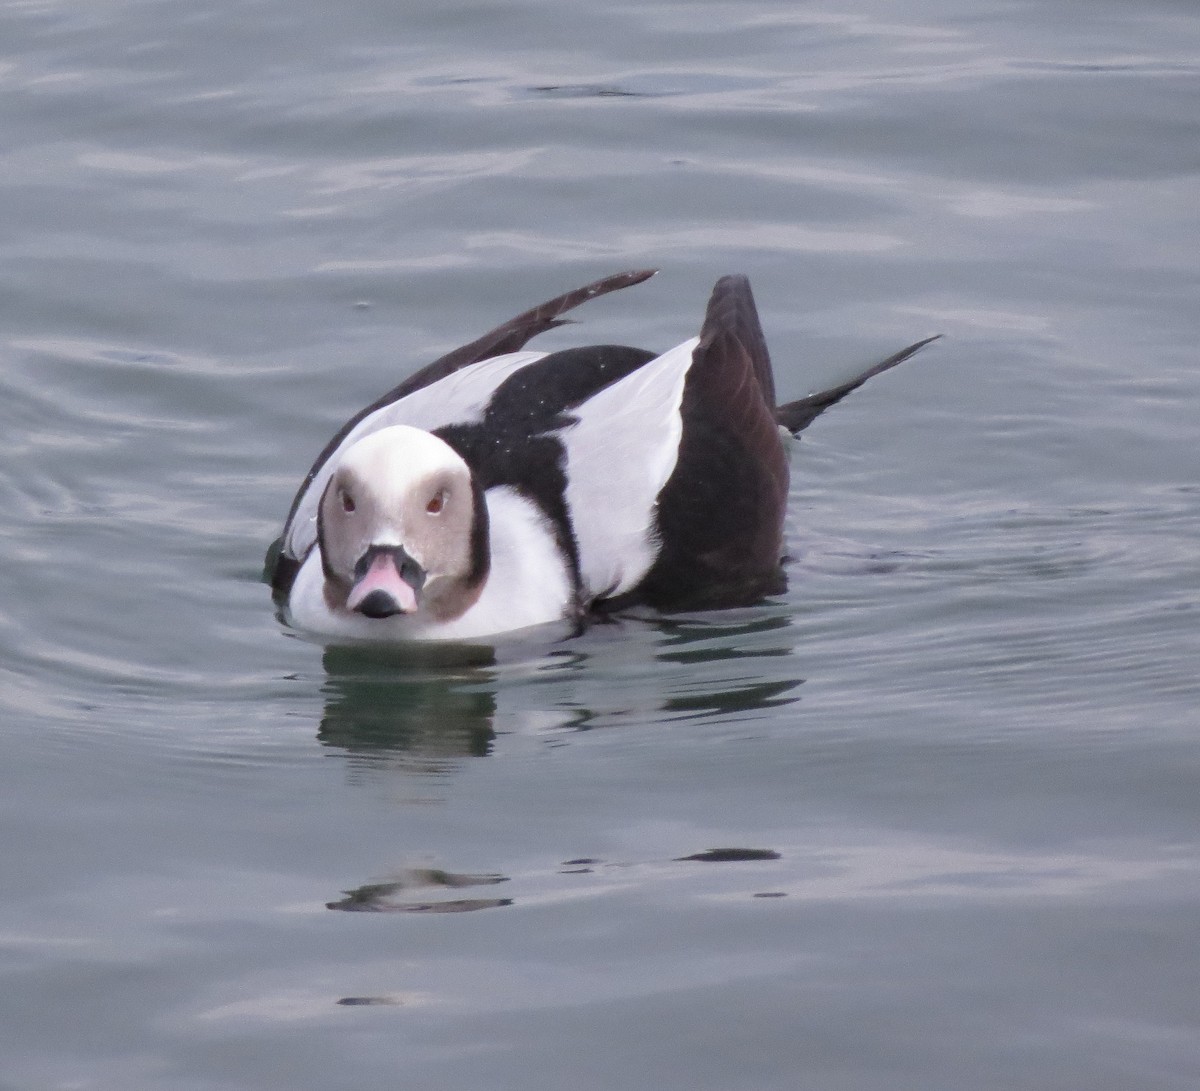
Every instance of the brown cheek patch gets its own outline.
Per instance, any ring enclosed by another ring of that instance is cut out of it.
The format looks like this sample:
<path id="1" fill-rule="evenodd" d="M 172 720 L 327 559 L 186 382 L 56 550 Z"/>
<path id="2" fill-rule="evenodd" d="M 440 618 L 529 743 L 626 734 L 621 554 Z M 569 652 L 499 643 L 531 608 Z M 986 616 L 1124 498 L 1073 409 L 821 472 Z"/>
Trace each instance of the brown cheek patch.
<path id="1" fill-rule="evenodd" d="M 439 622 L 448 622 L 458 618 L 477 601 L 482 591 L 484 580 L 480 579 L 475 582 L 460 580 L 455 581 L 443 592 L 426 600 L 425 606 L 427 614 Z"/>
<path id="2" fill-rule="evenodd" d="M 455 620 L 468 610 L 479 598 L 490 570 L 490 539 L 487 508 L 483 493 L 477 482 L 472 479 L 472 512 L 468 533 L 468 564 L 466 576 L 456 580 L 442 592 L 427 599 L 426 608 L 430 616 L 441 622 Z"/>
<path id="3" fill-rule="evenodd" d="M 353 583 L 352 568 L 360 545 L 352 536 L 355 532 L 350 528 L 368 525 L 376 513 L 368 492 L 354 474 L 342 470 L 330 478 L 318 510 L 318 545 L 320 549 L 324 576 L 323 598 L 331 612 L 347 612 L 346 602 Z M 339 495 L 340 485 L 344 485 L 350 492 L 360 496 L 353 513 L 343 512 Z M 341 572 L 334 560 L 341 561 Z"/>
<path id="4" fill-rule="evenodd" d="M 326 578 L 323 585 L 323 595 L 327 608 L 332 612 L 346 612 L 346 605 L 348 594 L 348 589 L 343 587 L 340 582 L 334 579 Z"/>

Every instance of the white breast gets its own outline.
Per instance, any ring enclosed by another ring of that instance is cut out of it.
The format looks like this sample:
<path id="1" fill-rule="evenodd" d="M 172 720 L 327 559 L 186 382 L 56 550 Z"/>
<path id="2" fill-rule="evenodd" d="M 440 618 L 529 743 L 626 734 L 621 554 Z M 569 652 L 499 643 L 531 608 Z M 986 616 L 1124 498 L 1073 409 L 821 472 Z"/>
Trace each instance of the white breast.
<path id="1" fill-rule="evenodd" d="M 557 622 L 570 615 L 574 607 L 570 576 L 547 521 L 536 506 L 510 488 L 501 487 L 485 493 L 491 530 L 491 569 L 479 599 L 458 619 L 443 623 L 426 620 L 420 614 L 373 620 L 354 613 L 330 611 L 324 599 L 324 581 L 319 546 L 314 547 L 299 572 L 288 599 L 289 620 L 299 629 L 318 635 L 355 641 L 472 640 L 542 624 Z"/>

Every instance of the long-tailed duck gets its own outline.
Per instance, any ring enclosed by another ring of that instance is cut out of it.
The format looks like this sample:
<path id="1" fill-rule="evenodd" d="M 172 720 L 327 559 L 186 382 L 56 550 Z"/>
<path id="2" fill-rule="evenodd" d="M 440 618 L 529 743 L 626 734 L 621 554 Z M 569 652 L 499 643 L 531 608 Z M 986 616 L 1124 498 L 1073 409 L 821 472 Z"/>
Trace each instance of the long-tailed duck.
<path id="1" fill-rule="evenodd" d="M 789 480 L 785 440 L 869 378 L 903 361 L 934 338 L 915 343 L 838 386 L 777 407 L 771 365 L 747 278 L 729 275 L 716 282 L 699 335 L 661 354 L 611 344 L 544 353 L 523 350 L 533 336 L 562 323 L 561 315 L 584 301 L 646 280 L 654 271 L 634 271 L 608 277 L 537 306 L 422 369 L 350 420 L 320 453 L 294 500 L 281 537 L 269 556 L 269 578 L 284 617 L 298 628 L 325 638 L 390 642 L 479 638 L 563 619 L 577 620 L 638 605 L 669 611 L 742 606 L 783 590 L 783 525 Z"/>

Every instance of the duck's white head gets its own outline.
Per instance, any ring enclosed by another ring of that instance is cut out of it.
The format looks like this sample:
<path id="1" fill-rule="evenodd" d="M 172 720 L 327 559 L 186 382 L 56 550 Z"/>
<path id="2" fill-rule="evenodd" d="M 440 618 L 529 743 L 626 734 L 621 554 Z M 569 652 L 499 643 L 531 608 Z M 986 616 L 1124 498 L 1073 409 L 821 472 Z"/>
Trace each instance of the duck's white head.
<path id="1" fill-rule="evenodd" d="M 487 507 L 465 461 L 446 442 L 421 429 L 397 424 L 371 433 L 348 448 L 326 487 L 319 506 L 318 539 L 325 579 L 325 595 L 328 607 L 377 619 L 419 613 L 441 622 L 457 617 L 477 599 L 490 568 Z"/>

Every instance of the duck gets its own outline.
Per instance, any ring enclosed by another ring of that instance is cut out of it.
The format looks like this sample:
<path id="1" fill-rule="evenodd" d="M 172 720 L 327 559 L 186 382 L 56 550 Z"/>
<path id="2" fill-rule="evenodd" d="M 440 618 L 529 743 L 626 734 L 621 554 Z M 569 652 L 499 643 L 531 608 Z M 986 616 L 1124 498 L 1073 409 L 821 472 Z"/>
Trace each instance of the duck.
<path id="1" fill-rule="evenodd" d="M 784 523 L 789 494 L 789 442 L 828 408 L 871 378 L 906 360 L 937 337 L 920 340 L 831 388 L 779 406 L 768 350 L 747 277 L 723 275 L 713 289 L 698 334 L 662 353 L 607 343 L 544 353 L 524 347 L 534 336 L 564 323 L 563 315 L 585 302 L 648 280 L 657 270 L 634 270 L 609 276 L 542 303 L 420 369 L 346 422 L 320 452 L 295 496 L 280 536 L 268 552 L 266 575 L 282 620 L 300 633 L 328 642 L 473 641 L 563 621 L 574 629 L 636 607 L 666 613 L 747 606 L 786 589 Z"/>

